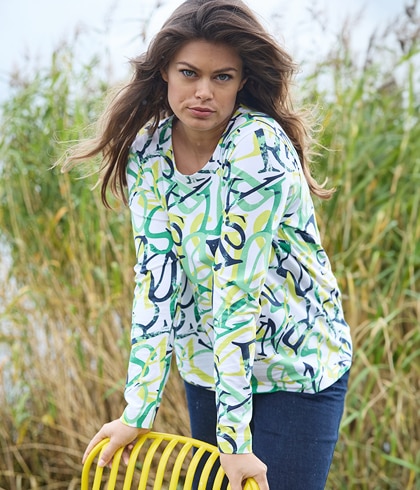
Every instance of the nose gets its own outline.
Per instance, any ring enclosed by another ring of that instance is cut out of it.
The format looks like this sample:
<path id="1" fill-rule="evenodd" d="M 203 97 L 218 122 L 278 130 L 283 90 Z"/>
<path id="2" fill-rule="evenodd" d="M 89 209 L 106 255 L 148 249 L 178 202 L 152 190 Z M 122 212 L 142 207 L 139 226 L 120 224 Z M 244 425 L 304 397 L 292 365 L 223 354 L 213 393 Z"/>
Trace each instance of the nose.
<path id="1" fill-rule="evenodd" d="M 195 92 L 195 95 L 198 99 L 203 100 L 208 100 L 212 98 L 213 94 L 211 85 L 211 81 L 207 79 L 201 78 L 201 79 L 197 81 Z"/>

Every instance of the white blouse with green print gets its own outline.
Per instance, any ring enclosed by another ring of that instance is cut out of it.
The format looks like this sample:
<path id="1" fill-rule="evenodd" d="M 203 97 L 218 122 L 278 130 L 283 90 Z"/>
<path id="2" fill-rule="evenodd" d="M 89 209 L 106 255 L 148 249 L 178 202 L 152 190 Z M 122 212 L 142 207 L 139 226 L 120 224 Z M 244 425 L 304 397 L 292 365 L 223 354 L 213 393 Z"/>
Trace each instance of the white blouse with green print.
<path id="1" fill-rule="evenodd" d="M 350 330 L 343 316 L 339 290 L 328 259 L 321 245 L 311 197 L 296 151 L 279 124 L 267 116 L 241 106 L 233 115 L 211 159 L 201 170 L 192 175 L 183 175 L 176 170 L 171 141 L 172 117 L 163 120 L 154 135 L 142 130 L 133 144 L 127 169 L 129 199 L 137 258 L 136 279 L 132 319 L 132 345 L 125 394 L 127 405 L 121 420 L 131 426 L 150 428 L 156 416 L 174 350 L 180 375 L 186 381 L 215 391 L 218 417 L 217 438 L 220 451 L 226 453 L 246 453 L 252 451 L 252 439 L 249 426 L 252 410 L 252 394 L 286 390 L 313 393 L 327 388 L 350 368 L 352 353 Z"/>

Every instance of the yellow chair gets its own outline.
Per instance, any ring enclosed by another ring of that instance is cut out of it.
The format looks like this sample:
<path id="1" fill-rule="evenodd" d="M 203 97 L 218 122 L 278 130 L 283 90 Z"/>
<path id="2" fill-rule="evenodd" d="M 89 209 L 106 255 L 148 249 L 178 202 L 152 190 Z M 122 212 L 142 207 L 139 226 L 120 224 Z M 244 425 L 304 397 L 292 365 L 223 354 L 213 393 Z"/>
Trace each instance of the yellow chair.
<path id="1" fill-rule="evenodd" d="M 218 464 L 218 449 L 214 446 L 198 440 L 183 436 L 153 432 L 149 432 L 139 438 L 130 454 L 128 465 L 120 465 L 123 447 L 115 453 L 110 470 L 94 465 L 95 458 L 100 457 L 101 452 L 108 443 L 109 439 L 103 440 L 94 448 L 85 461 L 82 472 L 81 490 L 120 490 L 123 479 L 123 490 L 130 490 L 134 488 L 141 490 L 151 489 L 156 490 L 191 490 L 195 473 L 202 458 L 206 458 L 202 464 L 201 474 L 197 489 L 206 489 L 206 483 L 215 464 Z M 217 470 L 212 490 L 221 490 L 225 474 L 220 465 Z M 244 490 L 258 490 L 259 488 L 256 482 L 251 477 L 244 486 Z M 132 487 L 134 480 L 138 481 L 137 487 Z"/>

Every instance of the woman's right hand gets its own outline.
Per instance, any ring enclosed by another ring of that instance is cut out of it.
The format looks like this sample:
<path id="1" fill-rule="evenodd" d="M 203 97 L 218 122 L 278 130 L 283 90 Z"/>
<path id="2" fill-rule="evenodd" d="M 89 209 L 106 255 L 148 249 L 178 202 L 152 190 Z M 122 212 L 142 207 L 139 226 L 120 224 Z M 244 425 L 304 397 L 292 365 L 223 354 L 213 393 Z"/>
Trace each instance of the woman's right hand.
<path id="1" fill-rule="evenodd" d="M 104 467 L 111 462 L 114 455 L 117 450 L 122 447 L 128 447 L 128 451 L 125 451 L 123 455 L 123 459 L 127 464 L 131 444 L 135 441 L 138 436 L 150 432 L 150 429 L 144 429 L 132 427 L 122 423 L 120 419 L 117 419 L 109 423 L 104 424 L 102 427 L 92 439 L 87 447 L 82 459 L 82 463 L 84 463 L 87 457 L 94 447 L 101 441 L 106 438 L 110 438 L 110 441 L 103 451 L 100 459 L 98 462 L 98 466 Z"/>
<path id="2" fill-rule="evenodd" d="M 257 457 L 252 452 L 247 454 L 220 454 L 220 462 L 228 478 L 232 490 L 242 490 L 244 481 L 249 478 L 254 478 L 259 487 L 260 490 L 269 490 L 269 487 L 266 474 L 267 472 L 267 466 Z"/>

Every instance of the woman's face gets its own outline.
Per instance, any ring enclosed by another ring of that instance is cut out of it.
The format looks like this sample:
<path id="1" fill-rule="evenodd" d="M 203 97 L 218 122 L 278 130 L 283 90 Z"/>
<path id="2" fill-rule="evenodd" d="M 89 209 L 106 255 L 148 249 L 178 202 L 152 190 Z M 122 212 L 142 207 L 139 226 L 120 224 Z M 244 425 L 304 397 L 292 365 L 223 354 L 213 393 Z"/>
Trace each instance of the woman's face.
<path id="1" fill-rule="evenodd" d="M 216 44 L 201 40 L 195 40 L 187 43 L 180 48 L 169 64 L 168 69 L 161 74 L 168 85 L 168 101 L 173 112 L 187 131 L 212 132 L 218 131 L 222 132 L 235 109 L 237 93 L 241 90 L 244 84 L 242 61 L 234 49 L 224 44 Z"/>

